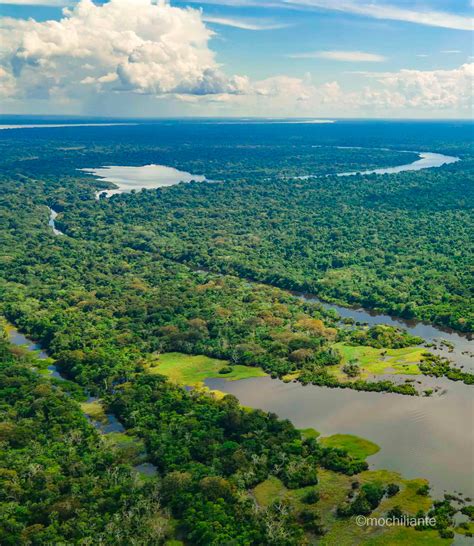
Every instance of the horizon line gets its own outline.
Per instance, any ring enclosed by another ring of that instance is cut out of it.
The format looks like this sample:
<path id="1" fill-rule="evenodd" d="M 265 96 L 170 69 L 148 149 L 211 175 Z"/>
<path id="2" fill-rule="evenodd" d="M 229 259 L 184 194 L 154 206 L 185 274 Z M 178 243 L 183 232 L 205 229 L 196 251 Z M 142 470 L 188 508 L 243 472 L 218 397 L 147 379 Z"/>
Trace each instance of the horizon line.
<path id="1" fill-rule="evenodd" d="M 106 120 L 140 120 L 144 121 L 183 120 L 240 120 L 257 121 L 261 120 L 278 122 L 287 120 L 298 121 L 316 121 L 321 120 L 322 122 L 337 121 L 353 120 L 366 121 L 467 121 L 474 122 L 473 117 L 465 117 L 441 118 L 433 117 L 427 118 L 393 117 L 359 117 L 353 116 L 347 117 L 305 116 L 307 117 L 291 116 L 276 117 L 272 116 L 152 116 L 148 117 L 140 116 L 108 116 L 89 114 L 4 114 L 0 113 L 0 120 L 6 118 L 67 119 L 83 119 Z"/>

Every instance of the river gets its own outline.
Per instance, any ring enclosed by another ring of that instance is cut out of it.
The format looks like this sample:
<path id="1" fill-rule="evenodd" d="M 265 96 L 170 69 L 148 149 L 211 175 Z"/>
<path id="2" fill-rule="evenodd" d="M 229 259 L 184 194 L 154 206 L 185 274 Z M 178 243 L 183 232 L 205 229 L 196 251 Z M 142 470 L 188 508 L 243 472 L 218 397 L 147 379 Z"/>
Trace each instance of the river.
<path id="1" fill-rule="evenodd" d="M 453 156 L 449 156 L 442 154 L 430 152 L 411 152 L 405 151 L 403 152 L 419 155 L 419 159 L 413 162 L 397 166 L 380 168 L 371 170 L 343 172 L 334 174 L 339 177 L 343 177 L 359 175 L 371 175 L 375 174 L 379 175 L 392 174 L 409 171 L 417 171 L 429 168 L 435 168 L 443 165 L 455 163 L 461 160 L 460 158 Z M 339 149 L 359 149 L 363 152 L 364 148 L 345 146 L 334 146 Z M 320 176 L 304 175 L 297 178 L 304 180 L 311 178 L 317 178 Z M 382 148 L 378 150 L 391 150 Z M 330 174 L 324 176 L 334 176 Z"/>
<path id="2" fill-rule="evenodd" d="M 38 358 L 44 360 L 49 358 L 47 352 L 42 349 L 40 345 L 30 339 L 13 327 L 7 329 L 10 342 L 14 345 L 22 347 L 32 352 L 35 352 Z M 105 434 L 111 432 L 122 432 L 125 430 L 123 426 L 112 413 L 106 413 L 106 421 L 102 423 L 89 418 L 92 423 L 101 433 Z M 54 364 L 50 364 L 47 368 L 52 377 L 63 380 L 68 379 L 62 375 Z M 94 397 L 89 397 L 86 402 L 93 402 L 98 399 Z"/>
<path id="3" fill-rule="evenodd" d="M 474 345 L 472 334 L 460 333 L 447 327 L 442 327 L 415 320 L 408 320 L 376 312 L 372 310 L 359 307 L 352 308 L 324 302 L 312 294 L 294 293 L 306 301 L 320 304 L 326 309 L 332 309 L 342 318 L 350 318 L 359 323 L 366 323 L 370 325 L 383 324 L 405 329 L 414 336 L 421 337 L 429 343 L 434 343 L 436 347 L 429 347 L 430 351 L 451 360 L 459 366 L 469 370 L 474 370 Z"/>
<path id="4" fill-rule="evenodd" d="M 58 229 L 57 228 L 55 222 L 55 220 L 58 215 L 56 211 L 51 208 L 50 209 L 50 215 L 49 219 L 48 224 L 51 228 L 54 235 L 63 235 L 65 234 Z"/>
<path id="5" fill-rule="evenodd" d="M 235 395 L 244 405 L 270 411 L 290 420 L 299 428 L 313 427 L 324 435 L 339 433 L 353 434 L 372 440 L 382 449 L 368 460 L 371 468 L 385 468 L 397 471 L 408 478 L 425 477 L 429 479 L 434 494 L 441 497 L 444 492 L 456 491 L 474 497 L 473 463 L 474 459 L 474 402 L 472 387 L 445 379 L 424 378 L 423 384 L 442 387 L 442 396 L 424 397 L 410 397 L 386 393 L 359 392 L 347 389 L 333 389 L 296 383 L 289 383 L 265 377 L 233 381 L 222 379 L 209 379 L 206 383 L 208 387 Z M 448 358 L 464 369 L 474 369 L 474 345 L 471 337 L 447 328 L 439 328 L 430 324 L 393 317 L 362 308 L 349 308 L 323 302 L 313 295 L 297 294 L 304 300 L 321 304 L 325 309 L 333 309 L 343 318 L 351 318 L 359 323 L 384 324 L 401 327 L 435 345 L 430 351 Z M 358 174 L 390 174 L 436 167 L 460 161 L 457 157 L 433 153 L 420 153 L 420 159 L 405 165 L 369 171 L 340 173 L 336 176 L 350 176 Z"/>
<path id="6" fill-rule="evenodd" d="M 276 413 L 279 417 L 289 419 L 298 428 L 314 428 L 325 436 L 338 433 L 358 435 L 376 443 L 382 448 L 377 454 L 369 458 L 370 468 L 384 468 L 397 471 L 407 478 L 422 477 L 429 479 L 435 494 L 439 497 L 445 491 L 457 491 L 474 497 L 474 487 L 472 470 L 474 454 L 472 386 L 437 379 L 435 384 L 444 386 L 445 391 L 442 396 L 426 397 L 411 397 L 387 393 L 360 392 L 348 389 L 333 389 L 296 383 L 287 383 L 266 377 L 233 381 L 222 379 L 210 379 L 205 382 L 208 387 L 235 395 L 243 405 Z"/>
<path id="7" fill-rule="evenodd" d="M 106 166 L 98 168 L 83 168 L 82 171 L 93 175 L 102 181 L 114 184 L 115 188 L 96 192 L 96 198 L 103 193 L 107 197 L 117 194 L 128 193 L 133 190 L 138 191 L 142 189 L 156 189 L 162 187 L 171 186 L 183 182 L 187 183 L 191 181 L 202 182 L 211 182 L 202 175 L 197 175 L 171 167 L 163 165 L 150 164 L 142 166 Z M 407 171 L 416 171 L 429 168 L 439 167 L 446 164 L 454 163 L 461 160 L 457 157 L 429 152 L 406 152 L 419 155 L 419 159 L 407 164 L 391 167 L 381 168 L 372 170 L 335 173 L 338 177 L 358 175 L 385 174 L 392 174 Z M 314 178 L 311 174 L 296 178 L 303 179 Z M 339 146 L 335 148 L 344 148 Z"/>
<path id="8" fill-rule="evenodd" d="M 381 451 L 368 459 L 371 467 L 393 469 L 407 477 L 427 477 L 436 495 L 455 491 L 474 496 L 473 464 L 474 456 L 474 401 L 471 387 L 444 379 L 424 379 L 425 384 L 441 385 L 442 395 L 428 398 L 353 391 L 348 389 L 335 389 L 284 382 L 264 377 L 230 382 L 219 378 L 206 381 L 209 387 L 233 394 L 245 405 L 270 411 L 290 420 L 299 428 L 313 427 L 324 435 L 339 433 L 355 434 L 374 441 L 381 447 Z M 312 295 L 298 294 L 304 299 L 322 304 L 326 308 L 332 308 L 342 317 L 351 318 L 358 322 L 371 324 L 387 324 L 405 328 L 411 333 L 437 345 L 430 350 L 454 361 L 458 365 L 472 370 L 474 366 L 472 338 L 449 329 L 444 329 L 425 323 L 400 319 L 361 308 L 353 309 L 322 302 Z M 112 182 L 114 177 L 129 177 L 112 193 L 119 193 L 150 187 L 152 172 L 146 167 L 108 167 L 106 172 L 96 169 L 90 171 Z M 437 167 L 456 162 L 459 158 L 433 153 L 419 153 L 420 158 L 409 164 L 370 171 L 338 173 L 338 177 L 360 174 L 388 174 Z M 174 170 L 167 184 L 158 181 L 160 186 L 178 183 L 183 173 L 196 179 L 196 176 Z M 53 210 L 49 224 L 55 230 Z M 446 340 L 449 344 L 444 346 L 440 340 Z M 168 169 L 163 166 L 153 166 Z"/>
<path id="9" fill-rule="evenodd" d="M 337 174 L 337 176 L 350 176 L 360 174 L 360 175 L 383 174 L 394 174 L 407 171 L 415 171 L 442 166 L 442 165 L 454 163 L 460 160 L 458 157 L 448 156 L 441 154 L 429 152 L 410 152 L 419 154 L 420 159 L 408 164 L 393 167 L 362 171 L 346 172 Z"/>

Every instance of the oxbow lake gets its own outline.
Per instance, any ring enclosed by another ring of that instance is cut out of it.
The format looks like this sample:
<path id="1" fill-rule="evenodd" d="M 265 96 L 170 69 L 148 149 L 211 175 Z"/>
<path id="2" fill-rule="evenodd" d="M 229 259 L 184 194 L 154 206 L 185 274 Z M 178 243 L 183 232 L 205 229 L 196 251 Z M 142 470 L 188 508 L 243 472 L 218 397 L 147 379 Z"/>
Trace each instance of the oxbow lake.
<path id="1" fill-rule="evenodd" d="M 108 166 L 99 168 L 87 169 L 82 169 L 83 171 L 97 176 L 100 180 L 111 183 L 118 187 L 105 191 L 103 190 L 96 193 L 101 194 L 105 193 L 107 197 L 116 194 L 127 193 L 133 190 L 152 189 L 175 185 L 181 182 L 192 182 L 190 181 L 202 182 L 206 180 L 204 175 L 196 175 L 167 166 L 152 164 L 138 167 L 130 166 Z"/>

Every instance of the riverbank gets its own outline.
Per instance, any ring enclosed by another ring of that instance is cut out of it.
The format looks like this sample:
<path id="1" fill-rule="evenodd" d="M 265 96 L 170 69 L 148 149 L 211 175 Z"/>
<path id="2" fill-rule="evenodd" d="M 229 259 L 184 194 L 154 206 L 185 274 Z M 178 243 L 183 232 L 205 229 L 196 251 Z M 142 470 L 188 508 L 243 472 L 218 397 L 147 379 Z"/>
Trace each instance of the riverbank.
<path id="1" fill-rule="evenodd" d="M 89 397 L 80 404 L 82 411 L 89 421 L 111 446 L 123 452 L 126 458 L 136 471 L 144 476 L 152 476 L 156 474 L 157 468 L 147 461 L 147 456 L 143 442 L 137 437 L 127 432 L 122 424 L 113 413 L 106 412 L 101 400 L 95 397 Z M 35 342 L 26 337 L 13 326 L 7 324 L 6 330 L 11 344 L 33 353 L 41 361 L 47 361 L 46 370 L 51 378 L 68 381 L 58 370 L 53 361 L 46 352 Z M 44 370 L 40 369 L 39 374 Z"/>
<path id="2" fill-rule="evenodd" d="M 218 370 L 228 366 L 226 362 L 202 356 L 193 356 L 176 353 L 156 355 L 148 372 L 162 374 L 180 385 L 196 388 L 206 387 L 220 397 L 226 393 L 235 395 L 242 405 L 276 413 L 279 417 L 288 419 L 300 429 L 316 429 L 324 438 L 340 434 L 367 439 L 382 448 L 367 454 L 370 466 L 374 469 L 384 468 L 400 472 L 409 479 L 426 476 L 432 485 L 434 493 L 440 497 L 446 492 L 461 491 L 470 496 L 474 496 L 474 484 L 472 480 L 472 456 L 474 452 L 474 442 L 469 432 L 470 425 L 465 423 L 466 416 L 472 415 L 473 406 L 471 388 L 466 385 L 445 380 L 425 378 L 433 389 L 440 384 L 442 388 L 436 397 L 403 397 L 395 394 L 362 392 L 346 389 L 331 389 L 270 378 L 259 369 L 242 366 L 227 375 L 219 374 Z"/>
<path id="3" fill-rule="evenodd" d="M 460 488 L 470 485 L 472 448 L 472 435 L 467 432 L 472 424 L 472 400 L 469 388 L 458 383 L 436 380 L 436 384 L 442 384 L 442 395 L 436 404 L 389 395 L 373 393 L 357 393 L 353 391 L 310 386 L 304 387 L 292 384 L 281 387 L 280 382 L 264 378 L 252 379 L 230 383 L 216 378 L 216 382 L 222 381 L 222 390 L 236 394 L 244 405 L 262 407 L 285 417 L 302 421 L 301 427 L 312 426 L 322 430 L 325 435 L 338 432 L 365 436 L 382 446 L 382 451 L 374 457 L 381 457 L 392 468 L 396 468 L 397 461 L 401 461 L 409 476 L 423 475 L 425 463 L 440 493 L 451 488 L 450 476 L 453 476 L 453 487 Z M 451 359 L 459 366 L 473 367 L 473 360 L 469 353 L 471 345 L 467 336 L 419 322 L 411 322 L 362 309 L 355 309 L 324 303 L 313 296 L 302 295 L 307 301 L 320 303 L 327 308 L 334 308 L 342 318 L 351 318 L 357 322 L 372 324 L 388 324 L 399 327 L 407 327 L 411 334 L 425 338 L 429 343 L 436 342 L 436 347 L 429 350 Z M 295 396 L 289 394 L 291 388 L 296 390 Z M 246 397 L 255 397 L 253 402 L 247 401 Z M 393 446 L 396 454 L 384 455 L 390 453 Z M 337 424 L 331 420 L 335 417 L 339 418 Z M 308 397 L 302 392 L 311 392 Z M 450 344 L 442 343 L 443 338 Z M 460 423 L 466 424 L 461 430 Z"/>
<path id="4" fill-rule="evenodd" d="M 287 383 L 277 379 L 265 378 L 254 378 L 240 381 L 227 382 L 223 379 L 209 379 L 205 383 L 208 388 L 235 395 L 243 405 L 269 411 L 290 420 L 299 428 L 314 428 L 325 436 L 341 433 L 366 438 L 380 446 L 382 450 L 369 458 L 370 468 L 385 468 L 398 471 L 408 478 L 423 476 L 428 478 L 436 495 L 441 496 L 446 492 L 461 491 L 468 496 L 474 496 L 474 484 L 472 478 L 472 459 L 474 452 L 474 440 L 471 433 L 473 403 L 471 387 L 459 383 L 445 382 L 443 397 L 403 397 L 397 394 L 360 392 L 348 389 L 329 389 L 312 385 L 304 386 L 295 382 Z"/>
<path id="5" fill-rule="evenodd" d="M 322 542 L 329 544 L 334 540 L 349 536 L 359 537 L 359 531 L 355 530 L 352 522 L 334 518 L 334 503 L 342 502 L 351 489 L 351 484 L 354 478 L 360 483 L 398 484 L 401 489 L 400 497 L 395 499 L 397 503 L 403 510 L 409 512 L 420 506 L 418 489 L 428 482 L 419 478 L 402 478 L 399 473 L 372 469 L 348 480 L 347 476 L 325 470 L 321 470 L 321 479 L 318 490 L 324 503 L 321 505 L 323 521 L 331 525 L 331 530 Z M 143 445 L 139 439 L 128 433 L 114 415 L 105 413 L 99 400 L 90 398 L 81 406 L 84 412 L 106 440 L 117 449 L 121 449 L 136 461 L 135 469 L 146 478 L 157 472 L 154 466 L 143 459 Z M 379 452 L 379 446 L 367 440 L 348 434 L 322 436 L 319 441 L 324 445 L 345 449 L 354 457 L 363 460 L 367 458 L 372 460 Z M 39 354 L 40 347 L 13 328 L 9 328 L 9 338 L 15 343 Z M 437 538 L 429 532 L 414 533 L 398 529 L 396 535 L 403 532 L 413 545 L 430 538 L 432 544 L 436 543 Z M 300 498 L 308 492 L 306 488 L 289 492 L 280 484 L 276 497 L 284 498 L 290 493 L 289 499 L 298 507 Z M 180 356 L 176 354 L 162 355 L 166 364 L 170 365 L 170 358 L 174 364 L 171 368 L 176 369 L 176 359 Z M 388 499 L 380 505 L 377 513 L 383 514 L 394 503 Z M 335 480 L 344 480 L 340 485 L 341 498 L 333 493 L 332 485 Z M 214 368 L 221 365 L 222 361 L 210 360 L 207 373 L 215 373 Z M 237 380 L 232 381 L 216 380 L 227 385 L 241 385 L 252 379 Z M 267 487 L 264 482 L 255 491 L 255 497 L 262 499 L 263 490 Z M 426 496 L 422 498 L 427 510 L 431 502 L 430 497 Z M 265 377 L 254 378 L 254 380 L 268 379 L 273 384 L 280 383 Z M 43 359 L 48 358 L 47 353 L 42 350 L 41 355 Z M 192 364 L 196 364 L 195 357 L 188 357 Z M 202 373 L 196 380 L 199 386 L 202 378 Z M 221 384 L 220 392 L 227 392 Z M 259 386 L 259 394 L 263 394 L 263 389 Z M 394 531 L 390 531 L 390 536 L 395 536 Z M 260 407 L 257 403 L 251 407 Z M 311 431 L 311 437 L 317 435 Z M 393 452 L 388 455 L 393 458 Z M 330 495 L 330 505 L 329 499 L 325 496 Z M 458 497 L 463 497 L 458 492 Z M 49 368 L 51 372 L 55 368 Z"/>

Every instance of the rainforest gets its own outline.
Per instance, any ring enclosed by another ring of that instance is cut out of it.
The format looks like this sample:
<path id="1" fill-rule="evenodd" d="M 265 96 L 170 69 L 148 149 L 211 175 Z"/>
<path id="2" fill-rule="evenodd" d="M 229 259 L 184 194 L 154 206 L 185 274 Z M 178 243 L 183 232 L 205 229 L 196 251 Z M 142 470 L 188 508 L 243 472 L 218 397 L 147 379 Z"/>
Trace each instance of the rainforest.
<path id="1" fill-rule="evenodd" d="M 46 120 L 2 117 L 2 123 L 37 124 L 37 128 L 0 129 L 0 443 L 0 544 L 150 544 L 155 545 L 450 544 L 474 534 L 472 496 L 474 347 L 473 262 L 474 217 L 472 122 L 343 121 L 327 124 L 200 120 L 135 120 L 132 125 L 100 126 L 100 120 L 82 120 L 82 128 L 65 119 L 55 128 Z M 386 527 L 357 526 L 356 516 L 427 518 L 435 523 Z M 416 422 L 409 410 L 424 417 Z"/>

